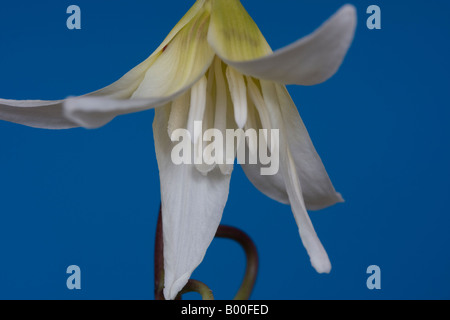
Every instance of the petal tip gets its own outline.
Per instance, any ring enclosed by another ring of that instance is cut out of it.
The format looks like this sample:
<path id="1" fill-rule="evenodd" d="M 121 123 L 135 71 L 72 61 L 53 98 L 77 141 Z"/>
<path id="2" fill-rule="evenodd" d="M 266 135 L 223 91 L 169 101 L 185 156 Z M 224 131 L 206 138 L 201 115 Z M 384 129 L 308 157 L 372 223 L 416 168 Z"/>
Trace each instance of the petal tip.
<path id="1" fill-rule="evenodd" d="M 356 7 L 354 5 L 350 4 L 346 4 L 342 6 L 340 10 L 341 11 L 345 12 L 349 14 L 356 15 Z"/>
<path id="2" fill-rule="evenodd" d="M 332 267 L 330 262 L 328 258 L 326 259 L 316 259 L 318 260 L 311 259 L 311 263 L 316 272 L 320 274 L 329 274 L 331 271 Z"/>
<path id="3" fill-rule="evenodd" d="M 294 84 L 308 86 L 316 85 L 324 82 L 330 78 L 337 72 L 343 61 L 354 38 L 357 22 L 356 8 L 352 4 L 347 4 L 342 7 L 318 29 L 312 33 L 281 49 L 277 50 L 271 54 L 253 60 L 243 61 L 237 61 L 219 54 L 224 61 L 246 75 L 283 84 Z"/>
<path id="4" fill-rule="evenodd" d="M 166 300 L 174 300 L 187 283 L 189 279 L 190 275 L 189 273 L 186 273 L 183 275 L 171 284 L 168 285 L 167 282 L 164 289 L 164 296 Z"/>
<path id="5" fill-rule="evenodd" d="M 356 28 L 357 20 L 357 11 L 356 7 L 351 4 L 346 4 L 338 11 L 337 15 L 340 15 L 344 17 L 347 17 L 347 20 L 353 22 L 349 25 L 352 27 L 354 33 L 354 29 Z"/>
<path id="6" fill-rule="evenodd" d="M 247 115 L 242 115 L 240 116 L 236 116 L 236 117 L 235 121 L 239 129 L 243 129 L 244 128 L 246 123 L 247 123 Z"/>

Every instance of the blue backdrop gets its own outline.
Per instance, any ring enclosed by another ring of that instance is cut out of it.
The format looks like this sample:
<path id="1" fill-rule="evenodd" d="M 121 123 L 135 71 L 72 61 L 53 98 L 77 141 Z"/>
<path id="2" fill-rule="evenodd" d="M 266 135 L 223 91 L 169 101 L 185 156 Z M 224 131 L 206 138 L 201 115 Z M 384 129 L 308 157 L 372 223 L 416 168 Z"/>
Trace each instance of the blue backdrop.
<path id="1" fill-rule="evenodd" d="M 311 267 L 289 207 L 275 202 L 256 191 L 239 167 L 235 169 L 228 203 L 222 221 L 245 230 L 257 244 L 261 259 L 260 274 L 252 297 L 258 299 L 450 299 L 449 166 L 449 72 L 450 4 L 446 1 L 353 1 L 358 10 L 358 27 L 354 43 L 341 69 L 331 80 L 318 86 L 289 88 L 337 190 L 343 194 L 346 202 L 319 212 L 310 212 L 313 223 L 332 261 L 333 269 L 331 275 L 318 275 Z M 160 200 L 158 171 L 154 151 L 152 128 L 153 111 L 119 117 L 99 130 L 45 131 L 0 121 L 0 299 L 153 299 L 153 255 L 154 233 Z M 194 1 L 105 1 L 2 1 L 0 8 L 0 97 L 14 99 L 55 99 L 91 92 L 112 82 L 143 60 L 155 49 Z M 311 32 L 340 7 L 345 1 L 242 0 L 273 48 L 280 48 Z M 239 285 L 244 268 L 244 254 L 236 243 L 219 239 L 213 243 L 193 277 L 209 284 L 218 299 L 232 298 Z M 71 291 L 66 288 L 66 267 L 74 264 L 81 267 L 83 289 Z M 82 30 L 66 29 L 66 9 L 72 3 L 81 7 Z M 382 30 L 368 30 L 366 8 L 372 4 L 380 5 L 382 12 Z M 381 269 L 381 290 L 368 290 L 366 268 L 377 264 Z"/>

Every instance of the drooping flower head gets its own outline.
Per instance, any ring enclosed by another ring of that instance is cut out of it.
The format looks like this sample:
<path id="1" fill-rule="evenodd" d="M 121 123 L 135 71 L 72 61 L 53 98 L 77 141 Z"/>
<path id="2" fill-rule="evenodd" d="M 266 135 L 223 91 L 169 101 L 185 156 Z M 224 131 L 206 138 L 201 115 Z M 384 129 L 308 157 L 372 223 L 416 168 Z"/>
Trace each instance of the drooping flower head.
<path id="1" fill-rule="evenodd" d="M 174 164 L 170 156 L 175 143 L 171 140 L 172 132 L 183 127 L 191 132 L 194 153 L 204 151 L 204 132 L 212 127 L 222 132 L 230 128 L 279 129 L 279 141 L 267 141 L 271 150 L 278 150 L 280 157 L 280 171 L 273 175 L 260 175 L 261 161 L 256 164 L 242 164 L 244 171 L 255 187 L 274 200 L 290 205 L 299 228 L 300 236 L 315 269 L 322 274 L 331 271 L 330 261 L 313 227 L 307 211 L 320 209 L 342 201 L 340 194 L 336 192 L 312 143 L 295 105 L 285 88 L 285 84 L 313 85 L 326 81 L 338 70 L 353 39 L 356 23 L 355 8 L 350 5 L 344 6 L 315 32 L 276 52 L 272 51 L 257 26 L 238 0 L 198 0 L 151 56 L 116 82 L 105 88 L 81 97 L 57 101 L 27 100 L 23 101 L 0 99 L 0 119 L 38 128 L 63 129 L 78 127 L 97 128 L 106 124 L 118 115 L 155 108 L 154 133 L 156 152 L 160 174 L 164 236 L 165 283 L 164 295 L 172 300 L 184 286 L 202 259 L 217 230 L 227 199 L 234 158 L 228 161 L 226 152 L 217 152 L 214 161 L 207 164 Z M 246 139 L 244 146 L 251 154 L 259 147 Z M 195 121 L 203 121 L 202 132 L 194 134 Z"/>

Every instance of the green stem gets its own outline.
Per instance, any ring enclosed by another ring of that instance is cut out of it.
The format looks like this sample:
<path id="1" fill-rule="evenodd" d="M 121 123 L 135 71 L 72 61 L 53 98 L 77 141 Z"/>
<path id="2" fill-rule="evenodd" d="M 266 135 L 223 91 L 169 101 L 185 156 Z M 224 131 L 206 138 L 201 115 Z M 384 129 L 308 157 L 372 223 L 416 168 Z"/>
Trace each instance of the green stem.
<path id="1" fill-rule="evenodd" d="M 183 294 L 191 292 L 195 292 L 199 293 L 202 297 L 202 300 L 214 300 L 214 297 L 211 289 L 203 283 L 199 281 L 191 279 L 190 279 L 186 285 L 183 289 L 179 294 L 179 296 L 183 295 Z"/>
<path id="2" fill-rule="evenodd" d="M 239 243 L 243 248 L 245 252 L 247 260 L 246 267 L 245 275 L 242 283 L 240 288 L 235 297 L 234 300 L 248 300 L 253 290 L 255 284 L 258 271 L 259 260 L 257 250 L 255 245 L 251 239 L 247 234 L 240 230 L 233 227 L 220 225 L 217 231 L 216 237 L 223 238 L 231 239 Z"/>

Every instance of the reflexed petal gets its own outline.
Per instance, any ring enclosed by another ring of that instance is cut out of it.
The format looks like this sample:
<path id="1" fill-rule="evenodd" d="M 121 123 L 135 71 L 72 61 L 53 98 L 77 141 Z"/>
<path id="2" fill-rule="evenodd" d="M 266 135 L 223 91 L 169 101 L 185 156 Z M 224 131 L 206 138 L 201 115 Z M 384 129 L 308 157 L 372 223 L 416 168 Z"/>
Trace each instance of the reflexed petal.
<path id="1" fill-rule="evenodd" d="M 175 26 L 168 35 L 155 52 L 159 52 L 163 50 L 164 48 L 178 33 L 180 31 L 197 16 L 200 12 L 204 10 L 204 5 L 206 0 L 197 0 L 194 4 Z"/>
<path id="2" fill-rule="evenodd" d="M 219 37 L 219 28 L 211 28 L 216 24 L 211 23 L 209 39 L 217 54 L 227 63 L 246 75 L 285 84 L 314 85 L 326 81 L 338 70 L 352 42 L 356 26 L 356 9 L 351 5 L 345 5 L 315 32 L 282 49 L 276 51 L 261 58 L 257 57 L 252 58 L 245 54 L 236 54 L 236 43 L 229 41 L 223 36 Z"/>
<path id="3" fill-rule="evenodd" d="M 81 126 L 89 128 L 94 128 L 104 125 L 120 114 L 139 111 L 158 106 L 175 97 L 190 87 L 191 83 L 186 84 L 177 91 L 171 92 L 170 96 L 157 95 L 145 101 L 126 102 L 139 87 L 146 75 L 148 70 L 158 58 L 173 39 L 195 17 L 203 10 L 205 0 L 198 0 L 173 29 L 159 47 L 150 57 L 127 73 L 119 80 L 104 88 L 75 99 L 71 99 L 64 105 L 65 100 L 51 101 L 29 100 L 10 100 L 0 99 L 0 120 L 8 121 L 33 127 L 52 129 L 63 129 Z M 108 97 L 106 99 L 98 97 Z M 116 101 L 112 99 L 121 99 Z"/>
<path id="4" fill-rule="evenodd" d="M 310 257 L 312 265 L 318 273 L 328 273 L 331 269 L 331 265 L 328 256 L 319 239 L 315 231 L 304 204 L 302 187 L 298 175 L 287 140 L 290 133 L 284 125 L 284 120 L 280 108 L 280 102 L 274 84 L 263 81 L 261 81 L 262 90 L 272 124 L 272 128 L 280 130 L 280 171 L 283 177 L 285 183 L 286 189 L 293 214 L 298 226 L 301 239 Z"/>
<path id="5" fill-rule="evenodd" d="M 105 124 L 113 119 L 116 114 L 103 117 L 101 113 L 97 114 L 94 113 L 91 121 L 81 119 L 70 118 L 71 108 L 74 108 L 74 102 L 69 103 L 70 106 L 69 111 L 64 105 L 67 100 L 48 101 L 32 100 L 8 100 L 0 99 L 0 120 L 4 120 L 33 127 L 49 129 L 66 129 L 80 126 L 91 127 L 98 127 Z M 100 101 L 102 107 L 107 102 L 114 101 L 111 99 L 129 99 L 145 76 L 145 72 L 155 60 L 157 56 L 157 51 L 150 57 L 127 73 L 122 78 L 110 85 L 104 88 L 77 98 L 78 99 L 88 99 L 82 102 L 83 109 L 92 104 L 98 105 Z M 90 115 L 80 115 L 80 118 L 88 117 Z M 99 99 L 98 97 L 108 97 L 104 100 Z M 89 124 L 90 121 L 95 124 Z"/>
<path id="6" fill-rule="evenodd" d="M 209 46 L 206 40 L 206 35 L 209 18 L 206 12 L 200 11 L 195 18 L 185 25 L 163 49 L 145 73 L 145 76 L 132 96 L 132 100 L 114 100 L 98 98 L 78 98 L 69 100 L 65 105 L 65 115 L 70 119 L 86 128 L 96 128 L 104 125 L 118 115 L 136 112 L 158 107 L 177 98 L 191 88 L 205 73 L 214 58 L 214 53 Z"/>
<path id="7" fill-rule="evenodd" d="M 161 186 L 164 244 L 165 276 L 165 285 L 164 294 L 167 299 L 174 299 L 180 290 L 184 287 L 193 271 L 201 262 L 207 249 L 214 237 L 221 219 L 222 214 L 228 196 L 230 176 L 221 174 L 217 168 L 204 177 L 193 165 L 174 165 L 171 158 L 172 143 L 167 135 L 168 113 L 168 108 L 163 107 L 156 110 L 155 115 L 154 128 L 155 146 L 160 174 Z"/>
<path id="8" fill-rule="evenodd" d="M 65 129 L 83 126 L 84 121 L 72 120 L 66 117 L 67 112 L 64 107 L 65 100 L 46 101 L 36 100 L 10 100 L 0 99 L 0 120 L 8 121 L 33 127 L 49 129 Z M 78 98 L 93 97 L 102 97 L 106 96 L 110 99 L 129 99 L 145 76 L 145 72 L 154 61 L 158 54 L 157 50 L 150 57 L 127 73 L 117 81 L 110 85 L 104 88 Z M 100 119 L 101 125 L 105 124 L 115 117 L 111 116 Z M 87 99 L 86 105 L 92 101 L 98 101 Z M 96 126 L 86 126 L 90 128 Z"/>
<path id="9" fill-rule="evenodd" d="M 312 142 L 295 105 L 285 87 L 281 85 L 275 85 L 277 98 L 280 106 L 285 128 L 288 134 L 288 142 L 302 188 L 305 205 L 308 210 L 319 210 L 343 201 L 341 195 L 335 191 L 322 162 L 314 147 Z M 285 204 L 289 203 L 288 196 L 282 176 L 280 172 L 275 175 L 269 176 L 260 176 L 261 163 L 254 165 L 244 165 L 242 166 L 248 178 L 255 186 L 259 190 L 269 197 L 275 200 Z M 263 128 L 267 129 L 271 129 L 270 120 L 266 104 L 258 89 L 251 78 L 247 78 L 249 94 L 257 107 Z"/>
<path id="10" fill-rule="evenodd" d="M 77 127 L 79 126 L 77 124 L 67 119 L 63 114 L 63 101 L 52 101 L 30 100 L 14 100 L 0 99 L 0 120 L 2 120 L 24 125 L 37 128 L 52 129 L 67 129 Z"/>
<path id="11" fill-rule="evenodd" d="M 138 89 L 134 92 L 133 97 L 137 99 L 158 97 L 171 95 L 190 84 L 196 83 L 199 78 L 205 74 L 214 57 L 214 52 L 210 47 L 206 39 L 209 22 L 209 13 L 202 11 L 183 28 L 165 48 L 153 65 L 147 71 L 145 77 Z"/>
<path id="12" fill-rule="evenodd" d="M 284 204 L 289 204 L 289 199 L 286 190 L 284 179 L 281 172 L 274 175 L 261 175 L 261 169 L 263 166 L 259 163 L 255 164 L 241 164 L 241 168 L 242 167 L 247 177 L 257 189 L 265 195 L 274 200 Z M 246 143 L 246 152 L 250 152 L 249 150 L 248 143 Z"/>
<path id="13" fill-rule="evenodd" d="M 156 50 L 144 61 L 124 75 L 121 79 L 104 88 L 89 94 L 91 96 L 107 96 L 111 98 L 122 99 L 128 99 L 137 89 L 144 78 L 148 69 L 165 49 L 165 48 L 182 29 L 202 10 L 205 0 L 198 0 L 175 26 Z"/>
<path id="14" fill-rule="evenodd" d="M 343 201 L 341 195 L 336 192 L 328 175 L 319 155 L 316 151 L 304 124 L 295 105 L 285 87 L 281 85 L 275 85 L 281 108 L 282 115 L 288 136 L 289 145 L 302 188 L 305 203 L 308 210 L 319 210 Z"/>
<path id="15" fill-rule="evenodd" d="M 182 92 L 168 97 L 164 97 L 151 99 L 141 99 L 137 100 L 133 99 L 127 99 L 123 100 L 119 99 L 113 99 L 106 97 L 87 97 L 71 98 L 64 101 L 64 115 L 75 122 L 80 126 L 91 129 L 97 128 L 105 125 L 119 115 L 137 112 L 159 107 L 177 98 Z"/>
<path id="16" fill-rule="evenodd" d="M 241 165 L 247 177 L 256 188 L 265 195 L 274 200 L 284 204 L 289 204 L 289 199 L 286 190 L 284 179 L 280 171 L 274 175 L 262 175 L 261 170 L 264 166 L 263 167 L 259 161 L 257 164 L 249 164 L 251 163 L 241 164 Z M 248 144 L 246 141 L 246 151 L 247 153 L 251 152 Z"/>
<path id="17" fill-rule="evenodd" d="M 331 264 L 328 256 L 314 229 L 303 200 L 302 189 L 296 172 L 295 165 L 289 150 L 289 148 L 286 157 L 282 157 L 281 164 L 282 173 L 285 180 L 292 211 L 298 226 L 300 236 L 310 258 L 311 264 L 318 273 L 329 273 L 331 270 Z"/>

